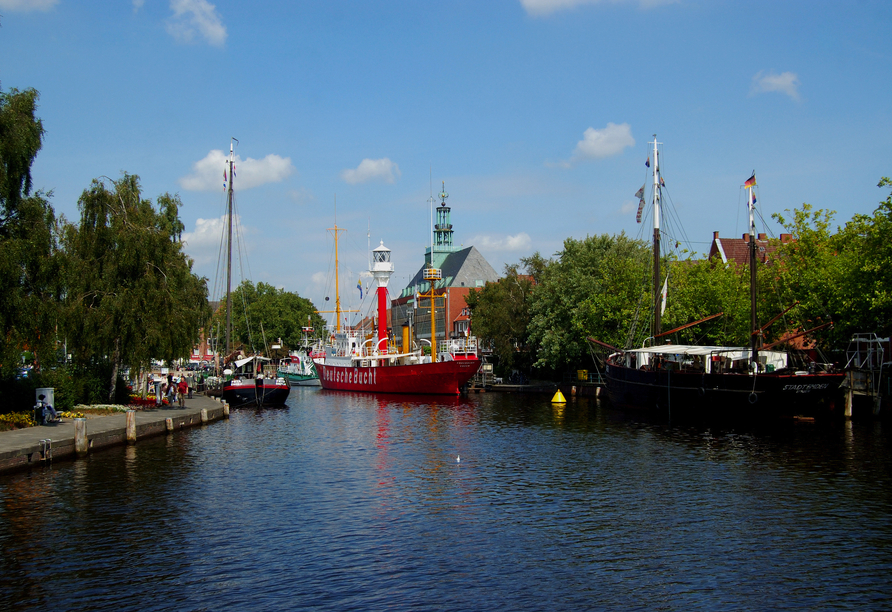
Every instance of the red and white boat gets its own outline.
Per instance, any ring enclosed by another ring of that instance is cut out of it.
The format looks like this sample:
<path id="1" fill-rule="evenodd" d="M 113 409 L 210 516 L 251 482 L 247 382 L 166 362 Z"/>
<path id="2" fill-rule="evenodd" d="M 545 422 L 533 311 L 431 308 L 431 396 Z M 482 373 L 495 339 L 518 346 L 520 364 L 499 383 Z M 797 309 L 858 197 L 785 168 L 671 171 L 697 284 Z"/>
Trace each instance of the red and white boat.
<path id="1" fill-rule="evenodd" d="M 371 271 L 377 282 L 378 331 L 377 336 L 353 330 L 335 333 L 323 357 L 315 359 L 316 369 L 323 389 L 383 393 L 458 395 L 477 371 L 481 363 L 477 355 L 476 338 L 468 337 L 438 343 L 432 341 L 430 354 L 426 354 L 420 349 L 402 353 L 393 346 L 388 346 L 387 321 L 387 285 L 393 270 L 389 251 L 383 243 L 373 251 L 374 260 Z"/>

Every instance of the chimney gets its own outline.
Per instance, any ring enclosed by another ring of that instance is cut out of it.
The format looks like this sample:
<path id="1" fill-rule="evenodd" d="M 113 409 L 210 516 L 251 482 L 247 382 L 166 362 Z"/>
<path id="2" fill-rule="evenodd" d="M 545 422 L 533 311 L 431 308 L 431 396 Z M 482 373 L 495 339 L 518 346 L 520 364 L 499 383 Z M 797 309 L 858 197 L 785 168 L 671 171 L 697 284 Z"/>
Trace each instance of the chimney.
<path id="1" fill-rule="evenodd" d="M 749 233 L 743 233 L 742 236 L 743 241 L 746 243 L 750 242 L 749 241 Z"/>
<path id="2" fill-rule="evenodd" d="M 763 241 L 767 240 L 767 234 L 765 233 L 759 233 L 758 236 L 758 240 L 762 240 Z"/>
<path id="3" fill-rule="evenodd" d="M 782 244 L 786 244 L 790 242 L 792 242 L 792 235 L 788 233 L 783 233 L 781 234 L 780 235 L 780 239 Z"/>
<path id="4" fill-rule="evenodd" d="M 713 236 L 713 240 L 715 241 L 719 239 L 719 231 L 714 231 Z"/>

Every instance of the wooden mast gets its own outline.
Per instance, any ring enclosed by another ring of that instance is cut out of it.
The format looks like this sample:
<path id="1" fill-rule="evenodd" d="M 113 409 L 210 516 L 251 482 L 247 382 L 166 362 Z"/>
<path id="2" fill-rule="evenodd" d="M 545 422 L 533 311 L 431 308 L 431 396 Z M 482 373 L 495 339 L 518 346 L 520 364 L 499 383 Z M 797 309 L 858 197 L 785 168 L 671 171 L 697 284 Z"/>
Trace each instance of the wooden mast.
<path id="1" fill-rule="evenodd" d="M 225 357 L 228 357 L 231 352 L 231 288 L 232 222 L 233 186 L 234 180 L 233 165 L 234 161 L 232 141 L 239 142 L 232 137 L 230 145 L 230 157 L 228 162 L 229 168 L 229 180 L 227 204 L 227 277 L 226 300 L 226 329 L 225 333 L 226 349 Z"/>
<path id="2" fill-rule="evenodd" d="M 758 364 L 758 351 L 762 335 L 757 320 L 756 306 L 757 302 L 756 288 L 757 282 L 757 271 L 756 267 L 757 261 L 756 239 L 754 207 L 755 203 L 753 188 L 756 184 L 754 171 L 752 177 L 746 182 L 749 217 L 749 251 L 750 285 L 751 325 L 751 363 Z"/>
<path id="3" fill-rule="evenodd" d="M 332 232 L 334 237 L 335 257 L 335 290 L 336 298 L 335 302 L 336 326 L 336 332 L 341 332 L 341 313 L 342 313 L 339 294 L 339 265 L 338 242 L 338 233 L 341 232 L 348 231 L 346 229 L 338 228 L 336 221 L 333 228 L 328 228 L 328 231 Z"/>
<path id="4" fill-rule="evenodd" d="M 653 165 L 653 268 L 653 303 L 654 307 L 653 330 L 652 334 L 654 338 L 661 335 L 661 314 L 660 259 L 660 202 L 661 188 L 659 168 L 658 145 L 656 134 L 654 134 Z"/>

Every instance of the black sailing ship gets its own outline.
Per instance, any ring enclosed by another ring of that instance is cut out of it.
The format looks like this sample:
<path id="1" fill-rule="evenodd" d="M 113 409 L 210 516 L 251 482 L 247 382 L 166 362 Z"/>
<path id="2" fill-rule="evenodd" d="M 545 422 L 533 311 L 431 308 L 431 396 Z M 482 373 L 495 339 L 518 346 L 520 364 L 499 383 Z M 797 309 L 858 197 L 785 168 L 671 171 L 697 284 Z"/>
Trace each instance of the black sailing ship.
<path id="1" fill-rule="evenodd" d="M 653 155 L 653 270 L 654 315 L 652 345 L 630 350 L 617 350 L 608 357 L 606 365 L 606 386 L 610 401 L 617 406 L 667 411 L 671 415 L 691 415 L 717 417 L 812 417 L 842 410 L 842 397 L 839 389 L 845 375 L 831 365 L 810 360 L 805 366 L 795 366 L 788 351 L 773 350 L 780 342 L 762 346 L 762 334 L 756 319 L 756 238 L 754 208 L 755 173 L 746 183 L 749 214 L 749 254 L 751 322 L 751 342 L 749 347 L 705 346 L 658 343 L 670 334 L 701 323 L 707 319 L 665 332 L 661 331 L 660 242 L 660 212 L 662 179 L 659 167 L 659 153 L 655 136 Z M 784 337 L 783 343 L 819 329 Z"/>

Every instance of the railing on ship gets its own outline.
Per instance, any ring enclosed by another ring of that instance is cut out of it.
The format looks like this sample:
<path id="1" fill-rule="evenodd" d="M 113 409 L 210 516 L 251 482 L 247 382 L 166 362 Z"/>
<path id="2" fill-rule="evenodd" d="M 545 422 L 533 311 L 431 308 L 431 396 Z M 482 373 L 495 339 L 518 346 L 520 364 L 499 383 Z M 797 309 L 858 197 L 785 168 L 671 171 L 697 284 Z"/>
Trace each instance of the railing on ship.
<path id="1" fill-rule="evenodd" d="M 472 354 L 477 355 L 478 347 L 477 338 L 473 336 L 453 338 L 440 343 L 439 347 L 441 352 L 446 352 L 454 354 Z"/>
<path id="2" fill-rule="evenodd" d="M 565 372 L 563 378 L 563 383 L 568 384 L 586 383 L 601 386 L 605 384 L 605 377 L 600 371 L 578 370 L 575 372 Z"/>

